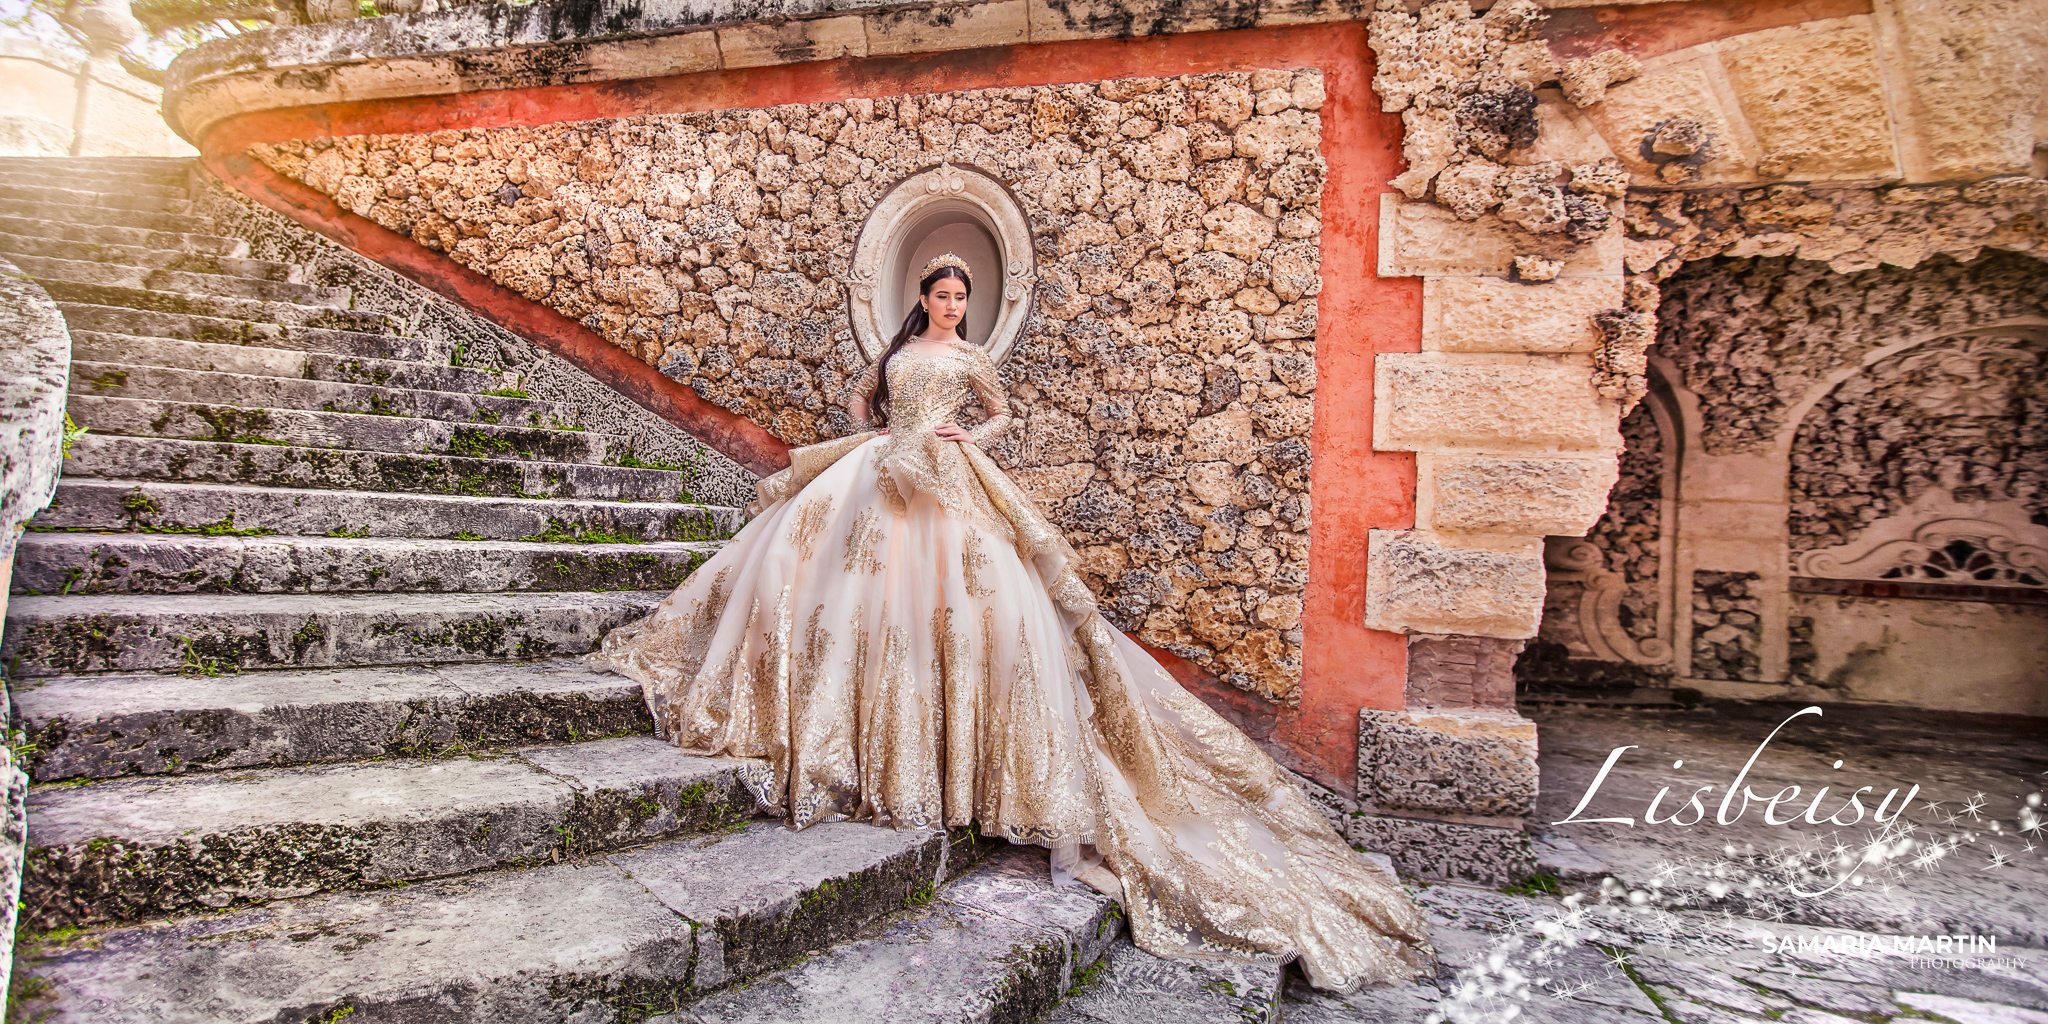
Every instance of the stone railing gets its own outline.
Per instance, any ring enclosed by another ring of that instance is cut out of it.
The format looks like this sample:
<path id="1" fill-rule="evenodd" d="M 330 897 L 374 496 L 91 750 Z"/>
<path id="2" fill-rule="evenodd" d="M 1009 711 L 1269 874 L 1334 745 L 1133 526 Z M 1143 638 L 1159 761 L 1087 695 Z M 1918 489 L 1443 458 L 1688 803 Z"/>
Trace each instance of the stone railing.
<path id="1" fill-rule="evenodd" d="M 49 294 L 13 264 L 0 257 L 0 617 L 4 617 L 14 549 L 28 519 L 50 503 L 58 479 L 65 440 L 65 407 L 71 344 L 65 321 Z M 27 776 L 13 763 L 11 725 L 7 731 L 8 759 L 4 770 L 5 812 L 0 821 L 0 909 L 0 934 L 9 938 L 0 951 L 0 992 L 4 992 L 9 971 L 24 847 Z M 0 698 L 0 721 L 11 723 L 11 708 Z"/>

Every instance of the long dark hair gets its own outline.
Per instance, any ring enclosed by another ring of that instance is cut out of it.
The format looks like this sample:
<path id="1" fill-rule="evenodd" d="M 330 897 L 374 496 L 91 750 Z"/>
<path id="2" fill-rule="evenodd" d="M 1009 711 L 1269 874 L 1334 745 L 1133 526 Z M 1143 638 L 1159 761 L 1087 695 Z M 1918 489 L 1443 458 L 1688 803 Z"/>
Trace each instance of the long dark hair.
<path id="1" fill-rule="evenodd" d="M 885 410 L 889 395 L 887 365 L 890 358 L 912 339 L 924 333 L 930 326 L 929 315 L 921 303 L 913 305 L 902 326 L 878 361 L 878 385 L 870 400 L 869 414 L 872 422 L 879 424 L 886 422 Z M 965 271 L 958 267 L 948 265 L 937 268 L 920 281 L 920 296 L 927 296 L 938 281 L 949 278 L 958 279 L 971 298 L 972 283 Z M 956 332 L 964 339 L 966 331 L 966 320 L 964 316 L 956 325 Z"/>

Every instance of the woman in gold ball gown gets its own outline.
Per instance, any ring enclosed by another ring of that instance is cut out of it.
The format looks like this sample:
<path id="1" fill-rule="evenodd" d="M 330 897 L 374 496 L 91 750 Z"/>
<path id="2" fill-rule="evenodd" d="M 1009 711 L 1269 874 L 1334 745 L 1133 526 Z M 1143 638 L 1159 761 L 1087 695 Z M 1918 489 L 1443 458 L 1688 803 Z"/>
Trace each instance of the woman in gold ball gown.
<path id="1" fill-rule="evenodd" d="M 1311 984 L 1336 991 L 1412 976 L 1424 965 L 1425 920 L 1391 875 L 1353 852 L 1266 753 L 1175 682 L 1153 658 L 1102 618 L 1061 534 L 979 446 L 1012 424 L 993 360 L 960 336 L 972 270 L 950 253 L 926 265 L 917 310 L 856 386 L 848 405 L 856 423 L 888 425 L 791 452 L 791 467 L 761 481 L 750 523 L 645 619 L 610 632 L 592 662 L 642 682 L 660 734 L 689 751 L 762 760 L 749 776 L 757 800 L 799 829 L 821 821 L 855 820 L 904 829 L 978 825 L 985 835 L 1051 848 L 1056 881 L 1081 881 L 1121 900 L 1136 945 L 1159 956 L 1301 960 Z M 971 431 L 952 422 L 972 399 L 990 415 Z"/>

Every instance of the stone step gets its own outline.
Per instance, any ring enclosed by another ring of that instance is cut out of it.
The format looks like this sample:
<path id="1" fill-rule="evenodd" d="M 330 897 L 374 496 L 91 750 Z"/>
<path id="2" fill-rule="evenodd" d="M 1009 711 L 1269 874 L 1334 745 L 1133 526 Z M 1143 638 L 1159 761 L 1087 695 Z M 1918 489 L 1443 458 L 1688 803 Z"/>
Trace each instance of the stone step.
<path id="1" fill-rule="evenodd" d="M 739 777 L 746 762 L 689 756 L 651 735 L 425 760 L 409 759 L 104 781 L 90 786 L 36 787 L 28 796 L 29 835 L 21 898 L 28 918 L 43 928 L 130 921 L 333 891 L 345 891 L 614 850 L 670 836 L 736 825 L 753 816 L 754 801 Z"/>
<path id="2" fill-rule="evenodd" d="M 85 303 L 59 302 L 71 331 L 163 338 L 208 344 L 250 346 L 323 353 L 348 357 L 448 364 L 452 347 L 437 340 L 351 330 L 252 322 L 244 320 Z"/>
<path id="3" fill-rule="evenodd" d="M 1126 939 L 1118 941 L 1039 1024 L 1280 1024 L 1285 968 L 1272 965 L 1163 959 L 1141 950 Z"/>
<path id="4" fill-rule="evenodd" d="M 189 199 L 188 172 L 180 170 L 174 177 L 126 172 L 41 172 L 0 169 L 0 179 L 11 185 L 30 187 L 97 190 L 102 192 L 119 191 L 134 195 Z"/>
<path id="5" fill-rule="evenodd" d="M 739 530 L 744 518 L 740 509 L 694 504 L 548 499 L 277 488 L 92 479 L 66 476 L 59 483 L 53 503 L 30 523 L 31 535 L 45 531 L 136 532 L 148 534 L 223 534 L 230 529 L 247 533 L 313 537 L 342 535 L 394 538 L 518 540 L 544 534 L 594 538 L 602 542 L 721 541 Z"/>
<path id="6" fill-rule="evenodd" d="M 0 202 L 71 205 L 111 210 L 180 215 L 188 213 L 193 203 L 185 196 L 170 197 L 144 194 L 122 187 L 105 190 L 84 190 L 74 187 L 27 183 L 0 175 Z"/>
<path id="7" fill-rule="evenodd" d="M 0 157 L 0 176 L 9 176 L 16 172 L 58 175 L 75 180 L 85 180 L 96 176 L 116 180 L 153 181 L 185 181 L 196 161 L 190 157 L 41 157 Z"/>
<path id="8" fill-rule="evenodd" d="M 309 380 L 299 376 L 257 375 L 135 365 L 131 361 L 99 362 L 80 360 L 75 351 L 70 377 L 70 393 L 191 403 L 228 403 L 245 408 L 290 409 L 432 419 L 457 423 L 479 423 L 561 430 L 577 424 L 581 412 L 572 405 L 528 399 L 389 386 Z"/>
<path id="9" fill-rule="evenodd" d="M 46 291 L 60 304 L 92 304 L 138 311 L 179 314 L 262 324 L 319 328 L 377 334 L 389 333 L 390 324 L 383 314 L 335 307 L 160 291 L 122 286 L 84 284 L 52 279 L 38 279 Z"/>
<path id="10" fill-rule="evenodd" d="M 63 464 L 64 476 L 126 480 L 240 485 L 275 488 L 371 491 L 486 497 L 555 498 L 688 503 L 683 475 L 671 470 L 446 456 L 120 436 L 89 433 L 72 443 L 70 456 Z"/>
<path id="11" fill-rule="evenodd" d="M 325 381 L 435 391 L 477 393 L 506 387 L 505 375 L 491 370 L 248 345 L 217 344 L 77 330 L 72 331 L 74 360 Z"/>
<path id="12" fill-rule="evenodd" d="M 454 423 L 401 416 L 260 408 L 106 397 L 72 393 L 66 407 L 76 424 L 104 434 L 259 443 L 300 447 L 415 454 L 445 454 L 484 459 L 541 460 L 554 463 L 603 464 L 612 450 L 628 451 L 628 442 L 620 436 L 579 430 Z"/>
<path id="13" fill-rule="evenodd" d="M 24 764 L 36 782 L 297 765 L 388 756 L 439 757 L 479 750 L 651 732 L 652 726 L 639 684 L 614 674 L 592 672 L 576 659 L 550 661 L 259 672 L 208 678 L 160 675 L 55 677 L 12 693 L 16 725 L 26 733 Z"/>
<path id="14" fill-rule="evenodd" d="M 856 940 L 734 990 L 710 995 L 681 1013 L 651 1018 L 647 1024 L 875 1024 L 961 1024 L 1037 1020 L 1053 1008 L 1122 934 L 1122 916 L 1112 900 L 1084 887 L 1053 887 L 1046 851 L 1015 846 L 998 852 L 924 908 L 883 919 Z M 1134 1018 L 1127 1024 L 1153 1024 L 1159 1018 Z"/>
<path id="15" fill-rule="evenodd" d="M 0 217 L 30 220 L 121 227 L 194 234 L 213 234 L 216 226 L 212 218 L 184 213 L 172 213 L 128 210 L 98 206 L 0 197 Z"/>
<path id="16" fill-rule="evenodd" d="M 165 252 L 177 252 L 232 257 L 245 257 L 250 248 L 247 240 L 202 233 L 156 230 L 147 228 L 16 217 L 0 214 L 0 231 L 14 236 L 53 239 L 89 244 L 101 244 L 143 248 Z"/>
<path id="17" fill-rule="evenodd" d="M 200 274 L 228 275 L 246 279 L 280 282 L 294 282 L 304 273 L 298 265 L 272 261 L 185 252 L 172 249 L 153 249 L 136 246 L 17 235 L 0 232 L 0 252 L 17 257 L 24 256 Z"/>
<path id="18" fill-rule="evenodd" d="M 841 941 L 884 914 L 930 901 L 964 856 L 949 856 L 945 833 L 891 831 L 855 823 L 822 824 L 793 834 L 778 824 L 758 822 L 735 834 L 670 840 L 627 852 L 520 870 L 487 872 L 375 892 L 330 894 L 49 940 L 15 967 L 17 975 L 57 978 L 52 1009 L 67 1024 L 273 1024 L 287 1021 L 430 1020 L 444 1024 L 561 1024 L 644 1019 Z M 1055 938 L 1034 930 L 1018 934 L 1047 943 Z"/>
<path id="19" fill-rule="evenodd" d="M 94 286 L 268 302 L 319 305 L 346 309 L 352 298 L 348 288 L 328 288 L 279 280 L 131 266 L 113 262 L 93 262 L 18 254 L 12 259 L 23 271 L 37 278 L 47 289 L 54 283 L 76 286 Z"/>
<path id="20" fill-rule="evenodd" d="M 623 591 L 603 593 L 551 593 L 372 595 L 23 596 L 10 599 L 0 654 L 15 678 L 102 672 L 187 671 L 206 675 L 239 670 L 547 658 L 586 654 L 610 628 L 644 616 L 667 592 Z"/>
<path id="21" fill-rule="evenodd" d="M 144 533 L 108 534 L 38 532 L 24 536 L 16 549 L 11 592 L 25 595 L 343 593 L 483 593 L 552 591 L 671 590 L 722 545 L 716 541 L 609 544 L 286 536 L 168 536 Z"/>

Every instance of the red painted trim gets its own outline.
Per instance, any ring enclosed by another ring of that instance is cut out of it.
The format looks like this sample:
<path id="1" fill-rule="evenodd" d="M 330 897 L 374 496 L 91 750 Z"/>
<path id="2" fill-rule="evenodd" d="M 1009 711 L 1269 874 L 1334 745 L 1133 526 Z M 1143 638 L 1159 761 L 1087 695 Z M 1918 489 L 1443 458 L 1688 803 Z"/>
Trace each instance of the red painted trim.
<path id="1" fill-rule="evenodd" d="M 752 107 L 929 92 L 1270 68 L 1315 67 L 1325 72 L 1324 154 L 1329 173 L 1323 201 L 1322 275 L 1316 355 L 1319 381 L 1312 445 L 1310 574 L 1304 597 L 1305 670 L 1298 704 L 1276 706 L 1221 682 L 1179 657 L 1153 651 L 1176 677 L 1273 751 L 1287 766 L 1343 793 L 1355 786 L 1357 709 L 1401 706 L 1407 655 L 1402 637 L 1362 627 L 1366 531 L 1413 525 L 1413 456 L 1371 451 L 1372 356 L 1375 352 L 1420 350 L 1420 281 L 1376 278 L 1377 208 L 1387 180 L 1400 171 L 1401 121 L 1379 111 L 1363 23 L 1326 25 L 1013 47 L 900 58 L 846 60 L 625 82 L 545 87 L 263 111 L 226 119 L 207 130 L 200 145 L 205 163 L 226 181 L 297 221 L 549 348 L 758 472 L 782 465 L 784 447 L 757 426 L 718 409 L 587 329 L 274 173 L 245 154 L 247 146 L 263 142 L 456 128 L 522 126 L 653 113 Z"/>

